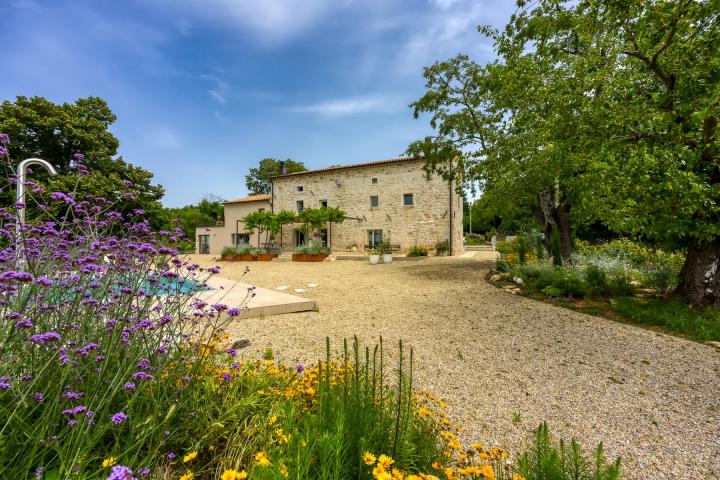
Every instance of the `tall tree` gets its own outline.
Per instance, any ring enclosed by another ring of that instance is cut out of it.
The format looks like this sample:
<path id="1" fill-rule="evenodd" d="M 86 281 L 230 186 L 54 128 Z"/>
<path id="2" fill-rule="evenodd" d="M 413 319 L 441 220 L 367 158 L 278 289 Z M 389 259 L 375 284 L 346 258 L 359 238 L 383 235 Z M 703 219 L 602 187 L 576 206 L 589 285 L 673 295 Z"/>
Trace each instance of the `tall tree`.
<path id="1" fill-rule="evenodd" d="M 79 198 L 89 194 L 102 196 L 117 201 L 116 209 L 126 214 L 141 208 L 154 227 L 160 227 L 161 198 L 165 194 L 162 186 L 152 184 L 153 174 L 116 156 L 119 143 L 117 139 L 109 130 L 116 118 L 105 101 L 97 97 L 80 98 L 73 103 L 55 104 L 42 97 L 30 97 L 18 96 L 15 101 L 5 101 L 0 104 L 0 132 L 7 134 L 10 139 L 9 147 L 12 164 L 3 166 L 7 178 L 12 176 L 14 167 L 24 158 L 37 157 L 47 160 L 56 167 L 58 175 L 51 177 L 41 169 L 32 174 L 32 180 L 43 184 L 47 191 L 76 191 Z M 72 165 L 79 161 L 88 169 L 87 175 L 78 176 Z M 11 193 L 7 189 L 2 195 L 3 204 L 12 203 Z M 28 202 L 32 214 L 39 215 L 43 212 L 32 211 L 34 202 Z M 129 189 L 132 195 L 122 196 Z"/>
<path id="2" fill-rule="evenodd" d="M 497 40 L 499 52 L 509 58 L 522 57 L 522 50 L 534 44 L 536 59 L 563 67 L 575 88 L 567 91 L 569 100 L 579 105 L 581 122 L 575 130 L 557 132 L 553 140 L 574 144 L 582 152 L 585 168 L 580 184 L 585 191 L 584 208 L 601 218 L 613 229 L 640 235 L 685 249 L 686 257 L 677 291 L 687 302 L 696 305 L 720 304 L 720 151 L 717 135 L 720 112 L 720 12 L 717 1 L 661 0 L 634 3 L 604 2 L 599 0 L 561 3 L 549 0 L 540 0 L 533 9 L 523 8 Z"/>
<path id="3" fill-rule="evenodd" d="M 433 160 L 434 152 L 462 151 L 456 166 L 467 176 L 491 183 L 492 188 L 505 193 L 508 203 L 516 196 L 535 195 L 538 214 L 553 233 L 567 234 L 570 221 L 590 224 L 600 220 L 615 231 L 638 235 L 685 249 L 687 253 L 677 292 L 691 305 L 720 304 L 720 150 L 717 139 L 720 104 L 720 18 L 716 1 L 660 0 L 633 3 L 595 0 L 568 1 L 540 0 L 531 3 L 518 1 L 518 10 L 503 32 L 480 29 L 494 40 L 499 60 L 481 67 L 462 56 L 427 68 L 428 93 L 414 105 L 416 115 L 429 111 L 436 135 L 411 146 L 411 151 L 429 152 L 428 165 L 444 161 L 442 154 Z"/>
<path id="4" fill-rule="evenodd" d="M 271 194 L 271 182 L 268 178 L 281 174 L 281 162 L 284 162 L 285 173 L 293 173 L 307 170 L 303 163 L 288 159 L 283 161 L 273 158 L 263 158 L 260 162 L 258 167 L 251 168 L 246 176 L 246 186 L 250 194 Z"/>

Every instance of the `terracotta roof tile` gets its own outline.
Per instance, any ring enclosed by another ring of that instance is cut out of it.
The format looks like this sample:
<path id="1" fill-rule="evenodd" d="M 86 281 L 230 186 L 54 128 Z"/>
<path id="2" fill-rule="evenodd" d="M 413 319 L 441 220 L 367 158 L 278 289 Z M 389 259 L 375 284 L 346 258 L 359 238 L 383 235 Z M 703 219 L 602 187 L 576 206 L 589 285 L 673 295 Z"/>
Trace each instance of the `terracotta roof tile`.
<path id="1" fill-rule="evenodd" d="M 244 197 L 236 199 L 225 201 L 224 204 L 245 203 L 249 202 L 264 201 L 270 201 L 272 195 L 266 194 L 260 194 L 256 195 L 251 195 Z"/>
<path id="2" fill-rule="evenodd" d="M 421 160 L 421 158 L 405 156 L 376 161 L 362 163 L 343 165 L 332 166 L 324 168 L 291 173 L 269 177 L 269 179 L 275 179 L 309 174 L 346 169 L 366 167 L 410 161 Z"/>

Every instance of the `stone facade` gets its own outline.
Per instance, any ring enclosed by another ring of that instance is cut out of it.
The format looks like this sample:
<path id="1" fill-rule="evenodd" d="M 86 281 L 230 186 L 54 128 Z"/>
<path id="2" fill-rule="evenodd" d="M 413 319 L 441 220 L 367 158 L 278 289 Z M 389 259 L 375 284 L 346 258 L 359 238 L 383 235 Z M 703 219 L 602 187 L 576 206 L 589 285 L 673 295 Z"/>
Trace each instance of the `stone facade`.
<path id="1" fill-rule="evenodd" d="M 435 244 L 450 239 L 452 209 L 452 254 L 457 255 L 463 252 L 462 216 L 463 212 L 462 198 L 441 177 L 434 175 L 428 179 L 422 168 L 424 163 L 423 159 L 405 158 L 389 160 L 296 173 L 273 178 L 272 203 L 275 214 L 281 210 L 298 211 L 299 201 L 304 208 L 339 207 L 349 216 L 341 225 L 333 224 L 327 233 L 327 242 L 333 251 L 361 251 L 380 237 L 376 231 L 381 231 L 381 237 L 392 245 L 398 245 L 403 253 L 412 247 L 424 245 L 434 248 Z M 285 225 L 283 233 L 283 248 L 293 247 L 304 240 L 298 230 L 299 225 Z"/>
<path id="2" fill-rule="evenodd" d="M 248 235 L 244 230 L 244 223 L 241 219 L 251 212 L 264 209 L 271 210 L 270 195 L 256 195 L 224 203 L 224 226 L 216 227 L 197 227 L 196 232 L 196 253 L 207 253 L 215 255 L 219 255 L 224 247 L 233 245 L 233 237 L 236 233 L 240 235 L 240 241 L 254 246 L 258 246 L 258 235 L 256 231 Z M 208 247 L 206 251 L 202 252 L 204 239 L 200 237 L 207 235 Z M 260 240 L 261 246 L 265 241 L 265 233 Z"/>

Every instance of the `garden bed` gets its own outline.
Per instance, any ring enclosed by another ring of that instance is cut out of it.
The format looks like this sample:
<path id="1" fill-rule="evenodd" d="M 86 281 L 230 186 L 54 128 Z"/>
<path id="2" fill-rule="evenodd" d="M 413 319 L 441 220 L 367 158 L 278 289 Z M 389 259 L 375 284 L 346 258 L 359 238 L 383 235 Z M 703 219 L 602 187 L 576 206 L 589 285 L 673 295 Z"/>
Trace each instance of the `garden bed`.
<path id="1" fill-rule="evenodd" d="M 614 297 L 578 297 L 570 295 L 549 295 L 527 284 L 517 284 L 508 275 L 495 271 L 490 271 L 485 278 L 489 283 L 509 293 L 521 295 L 535 300 L 587 314 L 602 317 L 619 322 L 633 324 L 656 331 L 668 333 L 695 340 L 713 342 L 720 342 L 720 311 L 711 308 L 703 310 L 695 309 L 672 299 L 663 299 L 653 295 L 649 289 L 638 290 L 632 295 L 625 295 Z"/>
<path id="2" fill-rule="evenodd" d="M 326 253 L 318 254 L 296 253 L 292 253 L 292 262 L 322 262 L 330 255 Z"/>

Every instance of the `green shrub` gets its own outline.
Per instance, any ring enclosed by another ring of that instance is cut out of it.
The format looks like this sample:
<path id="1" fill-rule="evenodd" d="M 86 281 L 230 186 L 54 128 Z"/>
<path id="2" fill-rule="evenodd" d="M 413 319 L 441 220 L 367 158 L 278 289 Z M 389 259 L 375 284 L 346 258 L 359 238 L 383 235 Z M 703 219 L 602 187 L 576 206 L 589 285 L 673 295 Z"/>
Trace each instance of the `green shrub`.
<path id="1" fill-rule="evenodd" d="M 258 252 L 264 249 L 254 249 L 251 245 L 247 244 L 240 244 L 236 246 L 226 246 L 222 249 L 221 255 L 249 255 L 247 254 L 257 255 L 257 253 L 252 253 L 253 251 Z M 265 253 L 264 251 L 259 253 Z"/>
<path id="2" fill-rule="evenodd" d="M 435 247 L 436 255 L 441 256 L 445 255 L 448 253 L 449 249 L 449 242 L 447 240 L 440 242 L 436 243 Z"/>
<path id="3" fill-rule="evenodd" d="M 549 285 L 543 289 L 543 292 L 546 296 L 551 297 L 558 297 L 563 296 L 565 295 L 565 291 L 559 288 L 552 285 Z"/>
<path id="4" fill-rule="evenodd" d="M 374 250 L 378 255 L 383 255 L 390 254 L 392 253 L 392 249 L 388 240 L 385 240 L 378 244 Z"/>
<path id="5" fill-rule="evenodd" d="M 629 272 L 622 268 L 615 268 L 608 272 L 608 291 L 611 296 L 625 296 L 632 295 L 635 289 L 632 284 L 632 278 Z"/>
<path id="6" fill-rule="evenodd" d="M 554 271 L 554 267 L 551 263 L 539 260 L 537 261 L 529 261 L 523 265 L 512 269 L 513 276 L 517 276 L 523 278 L 523 280 L 528 281 L 536 280 L 544 276 L 550 275 Z"/>
<path id="7" fill-rule="evenodd" d="M 486 240 L 484 235 L 478 234 L 476 234 L 472 233 L 474 234 L 469 234 L 465 236 L 465 241 L 466 245 L 482 245 L 486 244 Z"/>
<path id="8" fill-rule="evenodd" d="M 587 295 L 588 291 L 587 287 L 577 271 L 571 268 L 558 268 L 549 275 L 550 285 L 560 290 L 564 291 L 566 295 L 577 297 L 583 297 Z"/>
<path id="9" fill-rule="evenodd" d="M 607 277 L 604 270 L 596 265 L 588 265 L 584 272 L 585 280 L 588 286 L 587 290 L 589 295 L 594 296 L 601 296 L 607 293 L 608 287 Z"/>
<path id="10" fill-rule="evenodd" d="M 510 266 L 507 261 L 504 260 L 500 258 L 499 257 L 496 261 L 495 269 L 497 272 L 506 273 L 510 271 Z"/>
<path id="11" fill-rule="evenodd" d="M 509 242 L 505 240 L 501 240 L 497 242 L 496 247 L 496 251 L 503 254 L 515 253 L 516 251 L 516 246 L 514 246 L 512 242 Z"/>
<path id="12" fill-rule="evenodd" d="M 578 443 L 573 439 L 569 445 L 562 440 L 556 445 L 551 439 L 547 423 L 543 422 L 534 432 L 534 440 L 528 451 L 519 456 L 517 460 L 517 472 L 527 480 L 621 480 L 620 470 L 621 466 L 619 458 L 613 463 L 607 463 L 605 457 L 602 443 L 598 445 L 593 456 L 589 457 L 582 450 Z"/>
<path id="13" fill-rule="evenodd" d="M 295 253 L 317 255 L 324 254 L 328 254 L 331 250 L 327 247 L 322 245 L 322 243 L 317 241 L 310 241 L 306 244 L 300 245 L 295 248 Z"/>
<path id="14" fill-rule="evenodd" d="M 427 256 L 429 251 L 429 249 L 425 246 L 414 246 L 412 247 L 411 247 L 407 254 L 408 257 L 414 257 Z"/>

